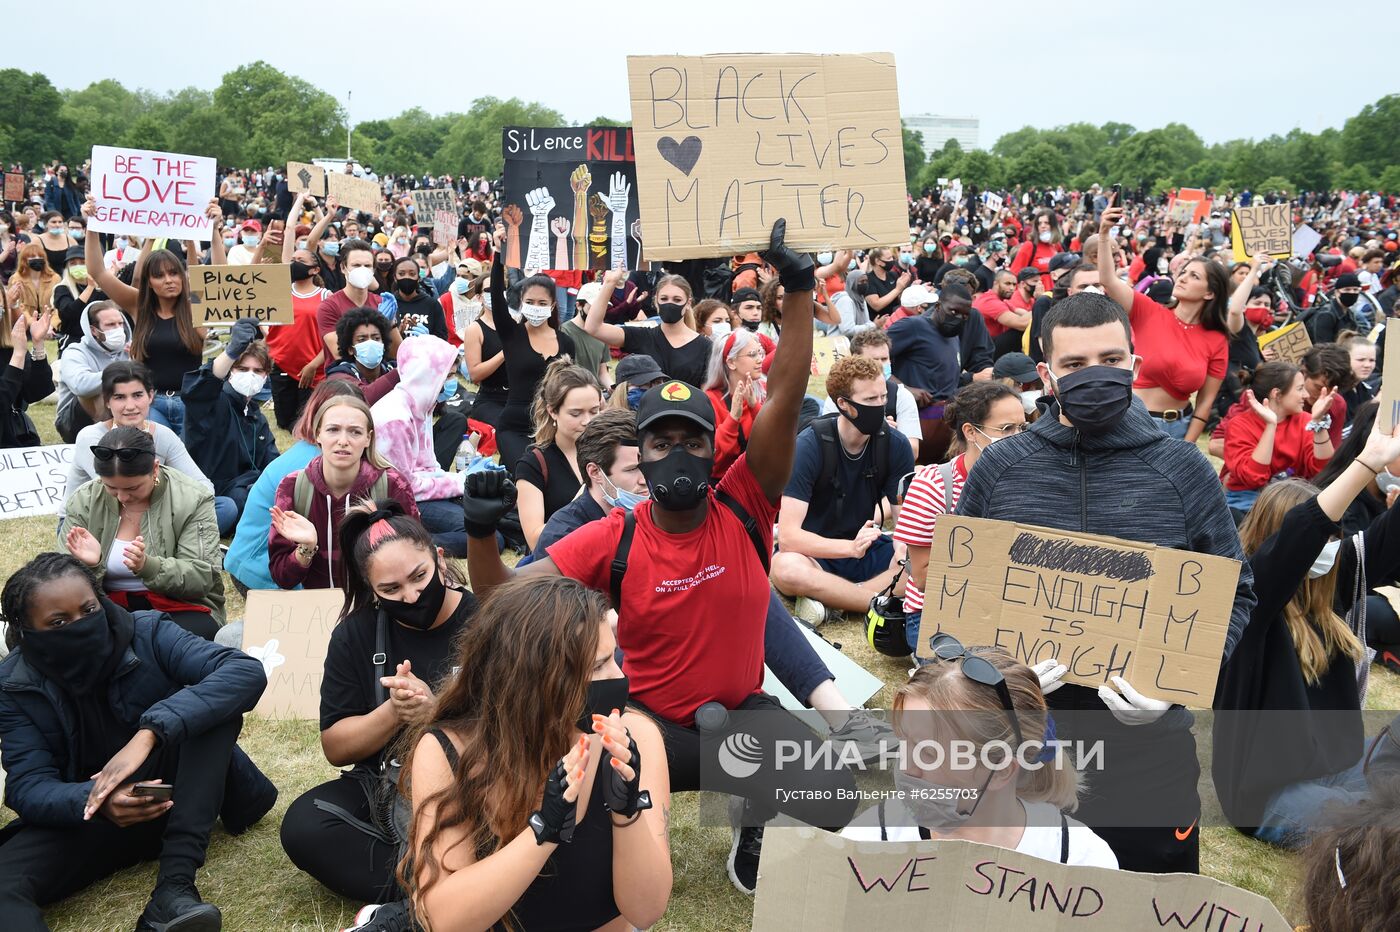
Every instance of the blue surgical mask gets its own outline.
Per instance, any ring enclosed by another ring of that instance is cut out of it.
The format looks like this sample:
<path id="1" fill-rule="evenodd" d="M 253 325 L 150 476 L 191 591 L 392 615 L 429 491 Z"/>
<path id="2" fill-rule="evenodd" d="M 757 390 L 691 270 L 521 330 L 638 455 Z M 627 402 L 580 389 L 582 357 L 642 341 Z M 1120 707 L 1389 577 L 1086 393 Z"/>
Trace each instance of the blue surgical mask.
<path id="1" fill-rule="evenodd" d="M 245 234 L 241 236 L 241 242 L 246 246 L 253 247 L 259 244 L 260 240 L 260 236 L 256 234 Z"/>
<path id="2" fill-rule="evenodd" d="M 637 504 L 648 499 L 648 494 L 631 492 L 617 488 L 612 482 L 604 477 L 608 487 L 613 491 L 610 495 L 605 489 L 603 495 L 604 500 L 612 507 L 620 507 L 631 513 Z"/>
<path id="3" fill-rule="evenodd" d="M 129 244 L 128 238 L 124 237 L 116 237 L 114 244 L 116 249 L 121 250 L 128 248 Z"/>
<path id="4" fill-rule="evenodd" d="M 357 361 L 362 365 L 368 368 L 373 368 L 379 365 L 383 359 L 384 345 L 380 340 L 369 340 L 353 345 L 352 351 Z"/>
<path id="5" fill-rule="evenodd" d="M 465 295 L 470 286 L 470 282 L 466 279 L 462 278 L 457 278 L 452 284 L 451 288 L 454 293 L 458 295 Z"/>
<path id="6" fill-rule="evenodd" d="M 882 367 L 883 375 L 886 379 L 892 377 L 892 364 L 889 362 L 885 362 Z"/>
<path id="7" fill-rule="evenodd" d="M 646 390 L 639 387 L 629 387 L 627 397 L 629 408 L 635 411 L 638 407 L 640 401 Z"/>
<path id="8" fill-rule="evenodd" d="M 924 243 L 923 248 L 925 253 L 930 254 L 934 253 L 937 249 L 937 243 Z"/>
<path id="9" fill-rule="evenodd" d="M 226 248 L 230 248 L 234 246 L 237 241 L 235 237 L 227 236 L 223 237 L 223 241 Z"/>
<path id="10" fill-rule="evenodd" d="M 855 271 L 858 267 L 859 264 L 857 260 L 853 259 L 848 263 L 848 271 Z"/>
<path id="11" fill-rule="evenodd" d="M 324 241 L 321 247 L 324 253 L 329 256 L 337 256 L 340 250 L 340 245 L 339 241 Z"/>
<path id="12" fill-rule="evenodd" d="M 899 254 L 899 264 L 907 267 L 913 265 L 914 259 L 912 253 L 905 253 L 903 252 Z"/>
<path id="13" fill-rule="evenodd" d="M 457 394 L 458 382 L 454 379 L 449 379 L 444 385 L 437 398 L 437 402 L 446 402 Z"/>
<path id="14" fill-rule="evenodd" d="M 825 266 L 830 264 L 833 259 L 833 253 L 829 252 L 817 253 L 816 260 L 819 266 Z"/>
<path id="15" fill-rule="evenodd" d="M 75 240 L 79 240 L 83 237 L 84 231 L 81 229 L 70 228 L 68 232 L 71 238 Z"/>

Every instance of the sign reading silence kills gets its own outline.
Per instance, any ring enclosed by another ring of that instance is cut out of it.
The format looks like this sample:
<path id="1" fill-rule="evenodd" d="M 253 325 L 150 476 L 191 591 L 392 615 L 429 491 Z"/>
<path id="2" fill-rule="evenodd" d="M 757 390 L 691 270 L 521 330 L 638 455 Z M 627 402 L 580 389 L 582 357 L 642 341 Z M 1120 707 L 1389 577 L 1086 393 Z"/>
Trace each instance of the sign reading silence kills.
<path id="1" fill-rule="evenodd" d="M 649 261 L 730 256 L 766 247 L 774 220 L 787 218 L 787 245 L 806 252 L 838 247 L 868 248 L 906 240 L 908 232 L 902 141 L 893 54 L 872 53 L 856 55 L 750 54 L 628 57 L 629 79 L 644 241 Z"/>

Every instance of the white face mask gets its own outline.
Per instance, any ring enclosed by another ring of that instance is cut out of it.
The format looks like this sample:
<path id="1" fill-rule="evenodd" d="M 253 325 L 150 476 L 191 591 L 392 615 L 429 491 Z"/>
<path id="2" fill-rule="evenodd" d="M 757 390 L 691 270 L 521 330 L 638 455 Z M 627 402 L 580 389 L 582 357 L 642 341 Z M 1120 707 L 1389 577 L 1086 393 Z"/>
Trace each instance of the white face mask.
<path id="1" fill-rule="evenodd" d="M 102 340 L 107 349 L 112 352 L 119 352 L 127 345 L 127 337 L 125 329 L 120 327 L 102 331 L 103 335 Z"/>
<path id="2" fill-rule="evenodd" d="M 1335 563 L 1341 544 L 1340 540 L 1334 540 L 1328 542 L 1322 549 L 1308 573 L 1309 578 L 1318 579 L 1331 571 Z"/>
<path id="3" fill-rule="evenodd" d="M 732 329 L 729 323 L 725 322 L 720 322 L 711 326 L 711 340 L 722 340 L 730 334 Z"/>
<path id="4" fill-rule="evenodd" d="M 1051 231 L 1042 231 L 1038 233 L 1038 238 L 1041 243 L 1049 243 L 1053 240 L 1053 235 Z"/>
<path id="5" fill-rule="evenodd" d="M 238 371 L 231 374 L 229 378 L 229 384 L 239 394 L 249 399 L 261 391 L 266 380 L 264 375 L 257 373 L 245 371 Z"/>
<path id="6" fill-rule="evenodd" d="M 1022 391 L 1020 394 L 1024 409 L 1027 415 L 1033 414 L 1036 410 L 1038 400 L 1044 393 L 1034 390 L 1029 391 Z"/>
<path id="7" fill-rule="evenodd" d="M 520 310 L 521 314 L 528 325 L 534 327 L 543 326 L 550 318 L 553 312 L 552 308 L 523 305 Z"/>
<path id="8" fill-rule="evenodd" d="M 1391 473 L 1388 468 L 1382 471 L 1376 478 L 1377 485 L 1382 495 L 1387 495 L 1392 488 L 1400 487 L 1400 478 Z"/>
<path id="9" fill-rule="evenodd" d="M 367 289 L 374 281 L 374 274 L 373 270 L 367 267 L 361 266 L 353 269 L 348 272 L 346 277 L 347 283 L 353 287 L 360 289 Z"/>

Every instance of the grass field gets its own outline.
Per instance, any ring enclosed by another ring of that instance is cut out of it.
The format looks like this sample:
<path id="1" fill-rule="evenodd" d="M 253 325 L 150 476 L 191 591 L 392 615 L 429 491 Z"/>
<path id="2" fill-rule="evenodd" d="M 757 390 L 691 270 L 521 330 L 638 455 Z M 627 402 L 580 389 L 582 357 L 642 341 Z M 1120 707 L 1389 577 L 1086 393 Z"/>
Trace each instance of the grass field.
<path id="1" fill-rule="evenodd" d="M 349 921 L 360 904 L 342 900 L 293 867 L 282 852 L 277 829 L 286 807 L 303 791 L 334 776 L 335 771 L 322 756 L 315 722 L 275 722 L 249 717 L 241 744 L 281 790 L 277 807 L 260 824 L 239 838 L 232 838 L 216 827 L 206 867 L 199 879 L 201 893 L 223 911 L 227 930 L 338 930 Z M 672 850 L 675 880 L 669 909 L 656 930 L 735 930 L 749 927 L 753 901 L 735 892 L 723 869 L 730 841 L 727 829 L 698 825 L 698 795 L 677 796 L 672 822 Z M 1201 834 L 1202 873 L 1269 897 L 1292 921 L 1299 919 L 1290 898 L 1295 886 L 1291 856 L 1229 829 L 1205 827 Z M 45 916 L 54 930 L 103 930 L 132 928 L 156 878 L 152 864 L 124 871 L 49 909 Z M 887 684 L 867 705 L 888 709 L 893 685 L 904 680 L 908 664 L 875 654 L 865 642 L 863 624 L 850 620 L 822 627 L 822 633 Z M 0 579 L 6 578 L 32 555 L 56 545 L 52 516 L 5 521 L 0 556 Z M 1376 709 L 1400 709 L 1400 679 L 1375 667 L 1367 706 Z M 48 443 L 60 442 L 52 429 L 52 401 L 36 406 L 31 415 Z M 241 618 L 244 603 L 226 580 L 229 619 Z M 290 440 L 279 431 L 279 445 L 285 450 Z M 1209 747 L 1208 736 L 1198 734 L 1198 744 Z M 0 822 L 14 817 L 4 809 Z"/>

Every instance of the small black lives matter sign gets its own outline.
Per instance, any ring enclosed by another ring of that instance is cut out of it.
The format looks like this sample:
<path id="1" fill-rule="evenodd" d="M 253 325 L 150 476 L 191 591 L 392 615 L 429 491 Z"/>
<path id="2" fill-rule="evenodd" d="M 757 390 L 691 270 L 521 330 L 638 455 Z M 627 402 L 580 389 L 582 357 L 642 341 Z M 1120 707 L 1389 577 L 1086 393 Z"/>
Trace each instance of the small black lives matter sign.
<path id="1" fill-rule="evenodd" d="M 255 265 L 193 266 L 189 270 L 190 288 L 193 319 L 196 326 L 231 325 L 242 318 L 268 324 L 291 324 L 294 318 L 289 264 L 259 264 Z"/>
<path id="2" fill-rule="evenodd" d="M 774 220 L 786 218 L 788 245 L 811 252 L 834 247 L 866 248 L 905 241 L 909 230 L 894 56 L 885 52 L 856 55 L 741 55 L 628 57 L 629 79 L 644 239 L 649 259 L 674 260 L 735 255 L 766 247 Z"/>

